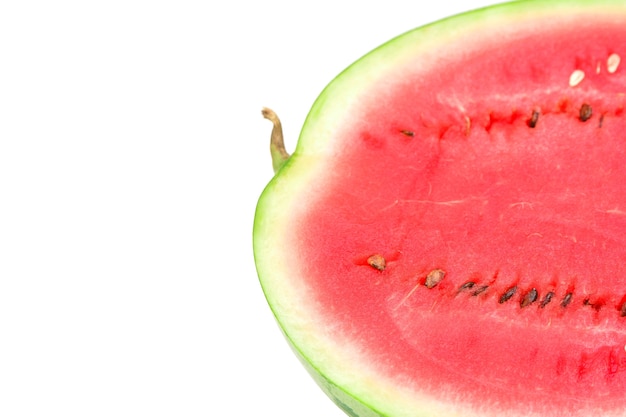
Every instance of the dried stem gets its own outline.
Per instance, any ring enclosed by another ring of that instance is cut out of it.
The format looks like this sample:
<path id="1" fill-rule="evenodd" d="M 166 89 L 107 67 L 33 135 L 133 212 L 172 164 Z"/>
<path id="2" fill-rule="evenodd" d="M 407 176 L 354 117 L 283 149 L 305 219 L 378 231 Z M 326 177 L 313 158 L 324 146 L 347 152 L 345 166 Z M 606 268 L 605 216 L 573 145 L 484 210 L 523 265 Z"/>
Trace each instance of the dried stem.
<path id="1" fill-rule="evenodd" d="M 262 113 L 263 117 L 269 120 L 273 123 L 273 127 L 271 135 L 270 150 L 274 172 L 276 173 L 284 164 L 288 160 L 289 156 L 285 149 L 282 128 L 280 120 L 274 111 L 268 108 L 263 108 Z"/>

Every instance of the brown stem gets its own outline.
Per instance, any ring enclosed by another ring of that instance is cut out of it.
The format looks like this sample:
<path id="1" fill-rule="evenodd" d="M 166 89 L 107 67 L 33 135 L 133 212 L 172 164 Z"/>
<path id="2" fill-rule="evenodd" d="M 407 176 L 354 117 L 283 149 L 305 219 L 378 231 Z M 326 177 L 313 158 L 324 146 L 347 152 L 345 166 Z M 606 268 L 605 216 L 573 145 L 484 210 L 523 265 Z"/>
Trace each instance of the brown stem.
<path id="1" fill-rule="evenodd" d="M 284 164 L 288 160 L 289 156 L 285 149 L 282 128 L 280 120 L 274 111 L 268 108 L 263 108 L 262 113 L 263 117 L 269 120 L 273 123 L 273 127 L 271 135 L 270 150 L 274 172 L 276 173 Z"/>

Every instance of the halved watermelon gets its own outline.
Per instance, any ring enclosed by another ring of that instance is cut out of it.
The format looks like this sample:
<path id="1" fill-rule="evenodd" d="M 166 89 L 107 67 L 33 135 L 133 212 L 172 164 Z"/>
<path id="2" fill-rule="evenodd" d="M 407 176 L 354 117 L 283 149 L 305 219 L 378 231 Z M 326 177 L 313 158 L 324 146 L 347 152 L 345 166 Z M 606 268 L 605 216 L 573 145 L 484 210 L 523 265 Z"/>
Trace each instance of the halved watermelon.
<path id="1" fill-rule="evenodd" d="M 350 416 L 626 416 L 626 84 L 626 23 L 626 5 L 623 1 L 523 1 L 492 7 L 453 17 L 406 33 L 368 54 L 339 75 L 322 93 L 309 113 L 294 154 L 281 166 L 259 200 L 254 227 L 254 250 L 260 280 L 271 309 L 294 350 L 326 393 Z"/>

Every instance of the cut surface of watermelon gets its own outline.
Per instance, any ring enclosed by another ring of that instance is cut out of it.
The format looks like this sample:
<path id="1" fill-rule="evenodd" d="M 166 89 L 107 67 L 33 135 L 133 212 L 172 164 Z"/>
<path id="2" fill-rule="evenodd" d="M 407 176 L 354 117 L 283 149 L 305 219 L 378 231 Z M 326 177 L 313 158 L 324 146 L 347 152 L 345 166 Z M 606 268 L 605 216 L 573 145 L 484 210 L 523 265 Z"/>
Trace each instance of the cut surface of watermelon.
<path id="1" fill-rule="evenodd" d="M 297 149 L 262 194 L 255 219 L 254 246 L 259 277 L 269 303 L 286 337 L 318 383 L 348 415 L 359 416 L 626 416 L 626 191 L 626 61 L 626 4 L 608 1 L 522 1 L 474 11 L 414 30 L 383 45 L 348 68 L 327 87 L 315 103 L 302 130 Z"/>

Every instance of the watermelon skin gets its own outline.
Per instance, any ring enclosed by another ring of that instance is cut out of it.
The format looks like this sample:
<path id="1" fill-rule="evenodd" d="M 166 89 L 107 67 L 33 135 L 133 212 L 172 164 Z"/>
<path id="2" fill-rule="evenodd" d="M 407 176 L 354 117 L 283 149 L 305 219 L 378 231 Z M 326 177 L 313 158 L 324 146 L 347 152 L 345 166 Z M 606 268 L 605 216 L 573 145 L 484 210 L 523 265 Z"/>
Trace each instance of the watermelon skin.
<path id="1" fill-rule="evenodd" d="M 626 56 L 626 8 L 621 2 L 536 2 L 523 1 L 475 11 L 412 31 L 371 52 L 337 77 L 316 101 L 303 128 L 296 151 L 264 191 L 258 205 L 254 231 L 254 248 L 258 272 L 267 300 L 291 346 L 319 385 L 349 416 L 524 415 L 626 415 L 625 328 L 620 312 L 626 288 L 621 260 L 626 258 L 621 230 L 626 230 L 620 204 L 626 202 L 617 191 L 626 179 L 620 164 L 626 155 L 620 143 L 625 85 L 623 67 L 608 71 L 611 53 Z M 424 285 L 429 273 L 440 268 L 447 271 L 441 283 L 428 292 Z M 372 253 L 381 253 L 390 266 L 381 272 L 367 266 L 367 259 Z M 561 304 L 570 292 L 575 301 L 562 309 L 555 301 L 544 309 L 537 306 L 550 291 Z M 468 80 L 498 88 L 480 92 L 491 100 L 477 100 Z M 475 296 L 459 289 L 468 282 L 489 287 Z M 538 155 L 572 174 L 557 174 L 535 159 Z M 530 309 L 519 307 L 535 287 L 539 292 Z M 588 100 L 596 111 L 585 121 L 580 111 Z M 488 65 L 466 65 L 459 71 L 459 62 L 474 61 L 483 56 Z M 585 191 L 577 198 L 564 198 L 560 189 Z M 542 183 L 544 194 L 534 193 L 537 178 L 555 178 Z M 461 162 L 447 170 L 441 156 Z M 519 289 L 504 303 L 498 302 L 513 287 Z M 518 352 L 521 361 L 514 363 L 506 351 Z M 583 51 L 568 57 L 570 43 Z M 571 138 L 594 146 L 569 145 Z M 458 225 L 453 232 L 445 228 L 446 221 Z M 537 245 L 529 240 L 540 237 L 548 243 Z M 419 218 L 422 223 L 408 224 L 405 218 Z M 466 157 L 468 142 L 476 158 Z M 520 52 L 512 57 L 503 44 Z M 419 111 L 398 111 L 414 105 Z M 586 76 L 577 82 L 576 69 Z M 507 212 L 507 223 L 497 221 Z M 498 170 L 507 165 L 506 176 Z M 461 194 L 464 189 L 481 192 Z"/>

